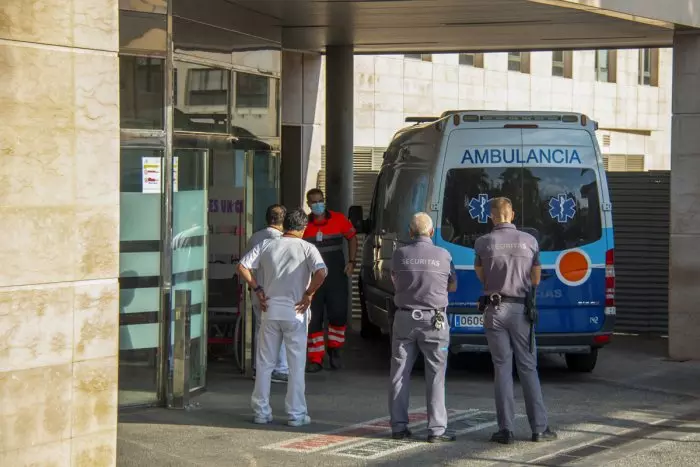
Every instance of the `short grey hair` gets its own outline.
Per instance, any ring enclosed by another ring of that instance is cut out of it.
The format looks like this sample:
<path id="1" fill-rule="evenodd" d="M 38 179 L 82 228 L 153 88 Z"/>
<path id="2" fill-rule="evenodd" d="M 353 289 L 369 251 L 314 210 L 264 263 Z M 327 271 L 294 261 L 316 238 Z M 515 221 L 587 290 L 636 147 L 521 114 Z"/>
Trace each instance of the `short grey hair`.
<path id="1" fill-rule="evenodd" d="M 427 213 L 423 212 L 418 212 L 412 216 L 410 223 L 410 230 L 412 234 L 420 236 L 430 236 L 431 232 L 433 229 L 433 222 L 431 218 Z"/>
<path id="2" fill-rule="evenodd" d="M 308 222 L 308 215 L 301 209 L 297 209 L 286 213 L 283 224 L 283 229 L 287 232 L 300 232 L 304 231 L 307 226 Z"/>

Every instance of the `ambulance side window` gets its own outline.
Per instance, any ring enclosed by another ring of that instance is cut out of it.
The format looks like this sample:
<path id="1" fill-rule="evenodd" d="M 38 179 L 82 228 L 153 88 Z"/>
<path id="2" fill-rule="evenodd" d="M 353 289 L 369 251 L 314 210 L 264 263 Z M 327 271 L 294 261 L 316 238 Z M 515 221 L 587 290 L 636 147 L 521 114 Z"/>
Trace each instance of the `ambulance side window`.
<path id="1" fill-rule="evenodd" d="M 384 191 L 382 186 L 383 172 L 380 172 L 377 177 L 374 190 L 369 215 L 370 231 L 375 234 L 378 228 L 379 215 L 380 211 L 379 207 L 381 202 L 383 202 L 383 195 Z"/>
<path id="2" fill-rule="evenodd" d="M 392 232 L 392 223 L 391 200 L 393 193 L 393 188 L 392 183 L 395 173 L 393 169 L 386 167 L 382 172 L 377 189 L 377 222 L 376 227 L 378 235 L 383 235 L 386 233 Z"/>
<path id="3" fill-rule="evenodd" d="M 423 169 L 415 167 L 403 167 L 393 171 L 390 183 L 387 184 L 386 204 L 384 220 L 384 227 L 388 233 L 395 234 L 398 240 L 405 242 L 410 241 L 409 230 L 410 220 L 415 213 L 425 210 L 425 202 L 427 194 L 428 178 Z"/>

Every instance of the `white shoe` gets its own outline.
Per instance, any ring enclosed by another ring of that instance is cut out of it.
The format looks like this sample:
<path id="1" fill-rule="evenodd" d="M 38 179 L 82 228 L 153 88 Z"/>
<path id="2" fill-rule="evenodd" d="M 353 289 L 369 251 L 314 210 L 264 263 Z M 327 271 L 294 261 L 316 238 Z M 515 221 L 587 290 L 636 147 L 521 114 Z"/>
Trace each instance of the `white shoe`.
<path id="1" fill-rule="evenodd" d="M 253 420 L 253 423 L 258 424 L 268 424 L 272 422 L 273 421 L 273 417 L 271 414 L 267 416 L 260 416 L 256 415 Z"/>
<path id="2" fill-rule="evenodd" d="M 311 423 L 311 418 L 307 415 L 305 415 L 301 417 L 302 418 L 292 420 L 288 420 L 287 425 L 293 427 L 299 427 L 303 426 L 308 425 Z"/>

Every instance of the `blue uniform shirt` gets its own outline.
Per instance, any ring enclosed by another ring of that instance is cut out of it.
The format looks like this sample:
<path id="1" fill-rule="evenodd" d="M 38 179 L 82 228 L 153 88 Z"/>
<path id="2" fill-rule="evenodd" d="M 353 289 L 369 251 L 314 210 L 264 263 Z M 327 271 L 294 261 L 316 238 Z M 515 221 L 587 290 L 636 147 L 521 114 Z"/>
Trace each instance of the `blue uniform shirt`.
<path id="1" fill-rule="evenodd" d="M 531 267 L 540 265 L 539 256 L 539 246 L 537 240 L 530 234 L 517 230 L 513 224 L 505 223 L 496 225 L 492 232 L 477 239 L 474 247 L 476 256 L 474 265 L 483 267 L 484 279 L 484 291 L 486 295 L 497 293 L 510 297 L 525 297 L 531 286 Z"/>
<path id="2" fill-rule="evenodd" d="M 446 250 L 433 244 L 431 239 L 427 237 L 420 237 L 414 242 L 398 249 L 393 253 L 391 268 L 395 291 L 394 302 L 398 308 L 426 310 L 448 307 L 448 283 L 457 281 L 450 253 Z"/>

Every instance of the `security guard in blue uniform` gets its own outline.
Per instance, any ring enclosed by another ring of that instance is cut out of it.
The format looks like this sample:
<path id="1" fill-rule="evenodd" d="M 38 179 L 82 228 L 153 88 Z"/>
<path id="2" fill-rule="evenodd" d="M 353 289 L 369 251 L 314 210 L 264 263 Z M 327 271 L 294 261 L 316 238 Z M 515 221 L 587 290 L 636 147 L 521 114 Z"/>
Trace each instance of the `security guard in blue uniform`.
<path id="1" fill-rule="evenodd" d="M 484 294 L 480 300 L 480 308 L 485 312 L 484 321 L 485 332 L 495 371 L 495 397 L 499 432 L 492 435 L 492 441 L 508 445 L 513 442 L 513 423 L 515 407 L 513 388 L 512 359 L 514 355 L 525 398 L 526 410 L 532 433 L 531 439 L 535 442 L 557 439 L 557 435 L 549 428 L 537 370 L 536 349 L 532 342 L 535 318 L 530 314 L 535 311 L 526 306 L 528 295 L 533 293 L 541 278 L 541 268 L 539 260 L 539 246 L 535 237 L 516 229 L 512 223 L 514 215 L 511 201 L 506 198 L 494 198 L 491 202 L 491 216 L 494 227 L 490 234 L 480 237 L 475 243 L 475 271 L 484 288 Z"/>
<path id="2" fill-rule="evenodd" d="M 411 436 L 408 426 L 409 391 L 410 375 L 419 351 L 423 353 L 425 362 L 426 394 L 428 410 L 428 442 L 435 443 L 455 440 L 456 436 L 446 433 L 447 413 L 445 405 L 445 378 L 450 334 L 445 312 L 448 302 L 448 291 L 456 290 L 456 277 L 449 252 L 432 244 L 433 226 L 432 219 L 425 213 L 416 213 L 410 222 L 410 233 L 414 242 L 395 251 L 392 260 L 392 275 L 395 291 L 394 302 L 396 306 L 392 331 L 391 384 L 389 403 L 393 439 L 403 439 Z"/>

